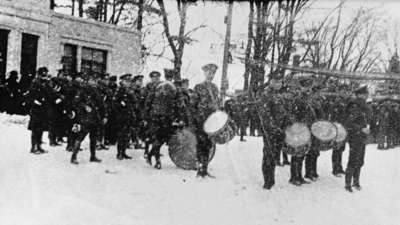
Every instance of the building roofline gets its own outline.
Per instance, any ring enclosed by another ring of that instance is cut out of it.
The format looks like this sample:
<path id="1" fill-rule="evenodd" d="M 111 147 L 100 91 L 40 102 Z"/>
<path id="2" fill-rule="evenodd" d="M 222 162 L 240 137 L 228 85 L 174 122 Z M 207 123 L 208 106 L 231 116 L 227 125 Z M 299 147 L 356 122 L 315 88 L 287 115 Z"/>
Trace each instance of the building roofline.
<path id="1" fill-rule="evenodd" d="M 119 26 L 107 23 L 96 21 L 78 17 L 68 15 L 60 13 L 55 12 L 53 11 L 51 16 L 69 20 L 74 21 L 81 22 L 79 23 L 84 23 L 101 27 L 120 31 L 135 34 L 141 37 L 141 32 L 135 29 L 131 29 L 123 27 L 119 27 Z"/>

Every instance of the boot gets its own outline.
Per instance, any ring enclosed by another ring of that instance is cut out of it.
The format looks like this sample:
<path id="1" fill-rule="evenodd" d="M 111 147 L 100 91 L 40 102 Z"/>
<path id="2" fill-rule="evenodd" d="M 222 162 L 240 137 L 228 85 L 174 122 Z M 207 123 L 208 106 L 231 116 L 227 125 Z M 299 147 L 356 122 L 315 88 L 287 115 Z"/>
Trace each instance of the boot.
<path id="1" fill-rule="evenodd" d="M 77 160 L 77 156 L 74 152 L 71 157 L 70 163 L 71 161 L 71 163 L 76 165 L 79 164 Z"/>
<path id="2" fill-rule="evenodd" d="M 37 151 L 42 154 L 45 153 L 47 153 L 47 151 L 41 148 L 40 144 L 38 144 L 37 147 Z"/>
<path id="3" fill-rule="evenodd" d="M 355 169 L 353 176 L 353 187 L 357 189 L 355 190 L 361 190 L 361 188 L 359 180 L 360 176 L 360 172 L 361 168 L 356 168 L 358 169 Z"/>
<path id="4" fill-rule="evenodd" d="M 354 171 L 354 169 L 350 167 L 349 169 L 349 166 L 346 170 L 345 177 L 345 187 L 349 187 L 351 190 L 351 183 Z M 347 191 L 347 188 L 346 189 Z"/>
<path id="5" fill-rule="evenodd" d="M 123 159 L 132 159 L 132 157 L 126 154 L 125 150 L 121 152 L 123 153 L 121 155 Z"/>
<path id="6" fill-rule="evenodd" d="M 352 193 L 353 191 L 351 187 L 352 186 L 345 186 L 345 190 Z"/>
<path id="7" fill-rule="evenodd" d="M 156 163 L 154 167 L 157 169 L 161 169 L 161 162 L 159 158 L 157 158 L 156 161 Z"/>
<path id="8" fill-rule="evenodd" d="M 99 163 L 102 161 L 95 156 L 91 156 L 90 158 L 90 162 L 94 162 Z"/>

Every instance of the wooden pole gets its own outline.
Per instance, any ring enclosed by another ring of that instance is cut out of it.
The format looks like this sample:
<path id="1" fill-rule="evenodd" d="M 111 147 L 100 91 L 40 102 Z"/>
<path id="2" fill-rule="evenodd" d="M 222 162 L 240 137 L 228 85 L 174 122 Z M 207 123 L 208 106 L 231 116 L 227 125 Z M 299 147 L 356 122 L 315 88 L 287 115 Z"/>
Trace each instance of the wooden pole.
<path id="1" fill-rule="evenodd" d="M 228 59 L 230 44 L 231 28 L 232 18 L 233 4 L 233 0 L 230 0 L 228 4 L 227 17 L 226 15 L 225 23 L 227 24 L 226 29 L 225 41 L 224 46 L 224 50 L 223 63 L 221 81 L 221 104 L 223 104 L 224 99 L 226 95 L 226 92 L 228 88 L 228 81 L 227 77 L 228 63 Z"/>

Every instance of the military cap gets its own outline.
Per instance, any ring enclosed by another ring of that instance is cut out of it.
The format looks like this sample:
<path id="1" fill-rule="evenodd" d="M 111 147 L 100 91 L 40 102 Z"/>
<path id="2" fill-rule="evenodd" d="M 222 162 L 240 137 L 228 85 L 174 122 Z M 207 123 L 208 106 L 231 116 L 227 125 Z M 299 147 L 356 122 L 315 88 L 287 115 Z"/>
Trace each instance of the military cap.
<path id="1" fill-rule="evenodd" d="M 117 76 L 113 75 L 115 76 L 110 76 L 109 80 L 115 82 L 117 81 Z"/>
<path id="2" fill-rule="evenodd" d="M 132 81 L 135 82 L 138 80 L 140 80 L 144 78 L 144 76 L 142 75 L 136 75 L 134 76 Z"/>
<path id="3" fill-rule="evenodd" d="M 189 79 L 182 79 L 182 84 L 188 84 L 189 83 Z"/>
<path id="4" fill-rule="evenodd" d="M 164 71 L 165 78 L 170 79 L 172 79 L 176 73 L 176 70 L 174 69 L 169 69 L 165 68 Z"/>
<path id="5" fill-rule="evenodd" d="M 40 67 L 38 70 L 38 74 L 41 74 L 49 72 L 48 71 L 47 67 Z"/>
<path id="6" fill-rule="evenodd" d="M 207 64 L 203 66 L 202 65 L 202 70 L 205 71 L 210 71 L 215 72 L 218 68 L 218 66 L 216 64 L 210 63 L 208 64 Z"/>
<path id="7" fill-rule="evenodd" d="M 152 73 L 151 71 L 149 75 L 150 77 L 151 78 L 156 77 L 160 77 L 161 76 L 160 72 L 156 71 L 152 71 Z"/>
<path id="8" fill-rule="evenodd" d="M 354 91 L 355 94 L 368 94 L 368 89 L 367 85 L 364 85 L 355 90 Z"/>
<path id="9" fill-rule="evenodd" d="M 127 80 L 131 79 L 132 75 L 133 74 L 126 73 L 128 74 L 124 74 L 120 76 L 120 80 Z"/>
<path id="10" fill-rule="evenodd" d="M 15 70 L 14 70 L 10 72 L 9 75 L 11 77 L 18 77 L 18 72 Z"/>

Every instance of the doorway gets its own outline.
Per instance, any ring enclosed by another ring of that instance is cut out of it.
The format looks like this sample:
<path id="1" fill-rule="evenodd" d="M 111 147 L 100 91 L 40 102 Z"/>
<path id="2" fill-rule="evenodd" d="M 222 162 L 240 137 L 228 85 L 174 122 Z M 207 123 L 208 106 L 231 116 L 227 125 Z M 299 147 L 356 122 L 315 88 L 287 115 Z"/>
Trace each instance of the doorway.
<path id="1" fill-rule="evenodd" d="M 7 58 L 8 40 L 8 38 L 9 30 L 0 29 L 0 83 L 3 83 L 5 80 L 5 75 L 7 71 L 6 72 Z"/>
<path id="2" fill-rule="evenodd" d="M 23 33 L 22 36 L 22 40 L 21 59 L 20 74 L 23 75 L 34 74 L 36 73 L 37 61 L 37 54 L 38 42 L 39 36 L 34 35 L 25 33 Z"/>

